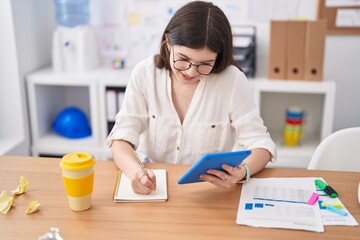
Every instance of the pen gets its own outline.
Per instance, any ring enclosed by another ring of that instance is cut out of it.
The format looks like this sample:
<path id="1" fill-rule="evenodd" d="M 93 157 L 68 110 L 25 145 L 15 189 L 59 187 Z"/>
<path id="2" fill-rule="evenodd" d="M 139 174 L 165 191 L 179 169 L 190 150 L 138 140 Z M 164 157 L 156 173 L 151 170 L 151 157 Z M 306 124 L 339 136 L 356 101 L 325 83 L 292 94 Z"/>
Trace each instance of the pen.
<path id="1" fill-rule="evenodd" d="M 147 176 L 150 180 L 151 181 L 153 182 L 153 187 L 151 187 L 152 192 L 153 191 L 156 191 L 156 182 L 153 180 L 151 180 L 145 167 L 143 162 L 142 162 L 138 156 L 138 155 L 135 150 L 133 150 L 135 157 L 139 165 L 141 166 L 143 173 L 140 177 L 139 180 L 141 182 L 142 177 Z"/>
<path id="2" fill-rule="evenodd" d="M 313 182 L 315 182 L 316 186 L 320 188 L 322 190 L 328 195 L 333 198 L 334 198 L 338 197 L 338 193 L 330 186 L 328 185 L 323 181 L 319 179 L 317 179 Z"/>
<path id="3" fill-rule="evenodd" d="M 133 151 L 136 159 L 138 163 L 141 167 L 143 172 L 143 174 L 140 178 L 140 181 L 142 177 L 146 175 L 147 176 L 148 176 L 147 172 L 143 163 L 138 156 L 138 155 L 135 150 Z"/>

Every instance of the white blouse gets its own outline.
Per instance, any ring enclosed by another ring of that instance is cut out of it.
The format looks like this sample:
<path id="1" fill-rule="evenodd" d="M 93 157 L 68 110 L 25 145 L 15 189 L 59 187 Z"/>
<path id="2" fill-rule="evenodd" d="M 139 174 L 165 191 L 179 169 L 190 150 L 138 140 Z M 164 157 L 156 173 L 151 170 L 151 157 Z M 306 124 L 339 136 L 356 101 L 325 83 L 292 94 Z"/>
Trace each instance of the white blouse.
<path id="1" fill-rule="evenodd" d="M 245 149 L 262 148 L 266 149 L 275 157 L 275 145 L 268 133 L 259 114 L 259 109 L 255 102 L 247 79 L 243 73 L 234 66 L 229 66 L 221 73 L 202 76 L 182 124 L 172 101 L 170 71 L 163 69 L 155 68 L 154 55 L 137 64 L 131 75 L 127 86 L 124 100 L 120 111 L 117 115 L 115 124 L 107 139 L 107 143 L 110 148 L 113 139 L 122 139 L 132 143 L 140 154 L 149 158 L 151 162 L 194 164 L 204 153 L 210 153 Z"/>

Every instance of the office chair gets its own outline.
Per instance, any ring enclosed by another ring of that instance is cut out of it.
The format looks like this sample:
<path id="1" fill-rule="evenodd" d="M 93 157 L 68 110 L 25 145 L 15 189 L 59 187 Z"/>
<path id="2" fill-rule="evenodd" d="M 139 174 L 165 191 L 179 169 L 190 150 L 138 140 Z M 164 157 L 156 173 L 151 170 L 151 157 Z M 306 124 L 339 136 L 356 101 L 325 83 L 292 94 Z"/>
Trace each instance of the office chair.
<path id="1" fill-rule="evenodd" d="M 308 168 L 310 170 L 330 170 L 347 171 L 351 171 L 360 172 L 360 127 L 353 127 L 340 130 L 333 133 L 327 137 L 319 144 L 314 153 L 309 163 Z"/>

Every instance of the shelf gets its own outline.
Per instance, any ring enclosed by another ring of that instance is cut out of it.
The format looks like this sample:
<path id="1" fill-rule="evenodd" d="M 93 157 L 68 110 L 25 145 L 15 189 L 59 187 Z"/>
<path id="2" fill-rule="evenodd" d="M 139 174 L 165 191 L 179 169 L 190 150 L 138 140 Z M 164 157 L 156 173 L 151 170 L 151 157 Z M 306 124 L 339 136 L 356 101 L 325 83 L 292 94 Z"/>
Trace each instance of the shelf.
<path id="1" fill-rule="evenodd" d="M 258 105 L 259 105 L 261 115 L 268 130 L 275 142 L 277 147 L 278 158 L 277 162 L 267 165 L 270 167 L 283 167 L 306 168 L 318 144 L 327 136 L 332 133 L 333 116 L 335 97 L 335 91 L 336 87 L 334 82 L 330 81 L 323 81 L 319 82 L 307 81 L 272 80 L 262 79 L 257 79 L 250 82 Z M 305 138 L 302 144 L 296 147 L 285 147 L 283 144 L 283 132 L 285 124 L 285 117 L 286 109 L 291 106 L 297 106 L 305 111 L 305 123 L 303 127 Z"/>
<path id="2" fill-rule="evenodd" d="M 271 133 L 271 136 L 275 143 L 277 147 L 277 151 L 278 157 L 274 163 L 270 163 L 267 167 L 282 167 L 303 168 L 307 168 L 309 162 L 313 153 L 320 142 L 319 136 L 304 136 L 304 138 L 297 146 L 291 147 L 284 146 L 283 141 L 283 136 L 281 132 Z"/>
<path id="3" fill-rule="evenodd" d="M 109 132 L 108 126 L 107 115 L 107 111 L 106 92 L 109 88 L 125 90 L 127 84 L 132 71 L 132 69 L 127 69 L 115 71 L 110 71 L 103 69 L 98 71 L 105 73 L 100 75 L 98 87 L 99 93 L 99 109 L 101 118 L 99 119 L 101 131 L 100 138 L 100 142 L 105 142 Z M 109 151 L 105 150 L 105 155 L 103 156 L 107 159 L 111 158 L 111 155 Z"/>
<path id="4" fill-rule="evenodd" d="M 85 151 L 91 153 L 98 159 L 110 159 L 111 155 L 105 144 L 106 135 L 104 123 L 105 111 L 105 91 L 106 87 L 126 87 L 129 77 L 131 73 L 131 69 L 114 70 L 107 68 L 102 68 L 86 73 L 54 73 L 50 67 L 42 70 L 35 72 L 27 76 L 28 91 L 32 136 L 32 154 L 36 156 L 43 155 L 47 155 L 60 156 L 73 151 Z M 92 137 L 81 139 L 68 139 L 56 134 L 52 130 L 52 125 L 55 120 L 58 113 L 67 106 L 77 106 L 85 113 L 87 117 L 92 130 Z"/>
<path id="5" fill-rule="evenodd" d="M 270 80 L 263 78 L 259 78 L 250 82 L 252 86 L 260 91 L 275 92 L 298 93 L 316 94 L 317 93 L 323 94 L 335 91 L 336 86 L 334 82 L 329 80 L 323 81 L 312 81 L 280 80 Z"/>
<path id="6" fill-rule="evenodd" d="M 32 134 L 32 154 L 36 156 L 46 154 L 59 156 L 74 151 L 87 151 L 99 155 L 99 129 L 98 118 L 97 95 L 97 84 L 96 71 L 85 74 L 78 74 L 56 73 L 49 68 L 33 73 L 27 76 L 29 105 Z M 75 106 L 81 109 L 86 115 L 92 131 L 91 137 L 82 139 L 67 139 L 52 132 L 52 126 L 57 116 L 64 108 L 70 106 Z"/>
<path id="7" fill-rule="evenodd" d="M 132 69 L 112 70 L 108 68 L 101 68 L 86 74 L 60 74 L 52 72 L 51 69 L 45 69 L 32 74 L 27 77 L 28 83 L 28 91 L 32 136 L 32 149 L 33 155 L 47 154 L 56 156 L 75 151 L 83 151 L 91 153 L 98 159 L 111 159 L 111 153 L 105 143 L 108 133 L 108 128 L 106 100 L 106 90 L 124 91 L 128 82 Z M 332 132 L 333 115 L 335 92 L 335 83 L 331 81 L 314 82 L 305 81 L 270 80 L 257 78 L 250 81 L 256 101 L 259 106 L 262 118 L 277 146 L 278 160 L 273 163 L 269 163 L 268 167 L 281 167 L 306 168 L 313 153 L 321 140 Z M 67 139 L 52 132 L 51 126 L 58 112 L 66 105 L 76 105 L 83 109 L 89 118 L 92 130 L 92 136 L 84 139 Z M 282 136 L 285 120 L 285 114 L 286 108 L 295 105 L 302 108 L 306 111 L 305 140 L 296 147 L 285 147 L 282 143 Z"/>
<path id="8" fill-rule="evenodd" d="M 91 153 L 96 159 L 100 157 L 101 148 L 99 147 L 99 143 L 97 139 L 92 136 L 84 138 L 78 139 L 70 139 L 60 136 L 53 132 L 49 132 L 40 137 L 33 146 L 32 149 L 35 155 L 45 154 L 58 155 L 63 155 L 72 152 L 76 152 L 78 151 Z"/>
<path id="9" fill-rule="evenodd" d="M 21 138 L 12 137 L 8 137 L 6 138 L 0 138 L 0 155 L 5 155 L 6 153 L 10 151 L 24 140 Z"/>
<path id="10" fill-rule="evenodd" d="M 97 70 L 96 74 L 99 80 L 99 84 L 103 86 L 123 87 L 125 87 L 132 72 L 132 68 L 127 68 L 119 70 L 112 70 L 108 68 L 102 68 L 98 70 Z"/>

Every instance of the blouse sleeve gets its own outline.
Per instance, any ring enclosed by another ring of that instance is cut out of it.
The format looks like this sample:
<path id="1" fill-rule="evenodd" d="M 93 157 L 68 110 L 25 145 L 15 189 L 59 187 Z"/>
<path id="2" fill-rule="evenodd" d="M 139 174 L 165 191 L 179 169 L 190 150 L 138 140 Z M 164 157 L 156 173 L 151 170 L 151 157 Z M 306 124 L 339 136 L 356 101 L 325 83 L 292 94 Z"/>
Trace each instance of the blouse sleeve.
<path id="1" fill-rule="evenodd" d="M 275 144 L 271 138 L 266 126 L 265 126 L 262 118 L 261 118 L 259 109 L 256 103 L 250 87 L 248 81 L 243 73 L 241 73 L 236 76 L 235 86 L 232 93 L 232 99 L 230 109 L 231 122 L 232 126 L 235 130 L 237 145 L 244 149 L 264 148 L 270 152 L 272 156 L 272 161 L 276 160 L 276 151 Z"/>
<path id="2" fill-rule="evenodd" d="M 140 134 L 147 128 L 148 120 L 148 112 L 147 107 L 146 94 L 145 90 L 146 88 L 145 83 L 149 80 L 148 77 L 146 65 L 143 63 L 139 63 L 134 69 L 129 79 L 126 89 L 124 99 L 120 111 L 116 114 L 115 124 L 106 141 L 108 147 L 111 147 L 113 140 L 123 139 L 131 143 L 136 147 L 138 146 Z"/>

